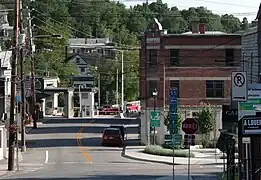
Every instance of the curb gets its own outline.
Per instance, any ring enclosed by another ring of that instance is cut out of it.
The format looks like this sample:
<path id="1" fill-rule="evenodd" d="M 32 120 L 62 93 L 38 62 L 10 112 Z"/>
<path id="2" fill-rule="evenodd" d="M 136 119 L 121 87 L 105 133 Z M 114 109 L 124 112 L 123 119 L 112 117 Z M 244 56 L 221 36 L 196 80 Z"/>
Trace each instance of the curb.
<path id="1" fill-rule="evenodd" d="M 127 156 L 125 152 L 124 149 L 121 155 L 121 156 L 129 159 L 141 161 L 148 162 L 158 163 L 160 164 L 173 165 L 173 163 L 171 162 L 162 161 L 158 160 L 142 159 L 142 158 L 135 157 L 128 155 Z M 223 163 L 210 163 L 208 164 L 190 164 L 193 165 L 223 165 Z M 189 164 L 174 163 L 174 165 L 187 165 Z"/>

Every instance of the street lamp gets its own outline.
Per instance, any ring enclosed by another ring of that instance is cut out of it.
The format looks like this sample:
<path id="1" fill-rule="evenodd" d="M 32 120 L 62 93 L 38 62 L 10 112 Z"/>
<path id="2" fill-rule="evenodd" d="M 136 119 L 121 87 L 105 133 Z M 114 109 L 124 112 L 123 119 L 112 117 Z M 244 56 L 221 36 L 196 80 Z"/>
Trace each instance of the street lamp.
<path id="1" fill-rule="evenodd" d="M 156 98 L 158 94 L 157 90 L 155 89 L 157 88 L 155 88 L 152 93 L 152 95 L 154 99 L 154 113 L 156 110 Z M 154 125 L 153 130 L 153 143 L 155 146 L 156 142 L 156 130 Z"/>
<path id="2" fill-rule="evenodd" d="M 154 99 L 154 113 L 156 109 L 156 98 L 158 94 L 157 90 L 155 88 L 152 93 L 152 95 Z"/>
<path id="3" fill-rule="evenodd" d="M 37 35 L 33 37 L 33 39 L 38 38 L 52 38 L 61 39 L 64 37 L 60 34 L 52 34 L 50 35 Z"/>

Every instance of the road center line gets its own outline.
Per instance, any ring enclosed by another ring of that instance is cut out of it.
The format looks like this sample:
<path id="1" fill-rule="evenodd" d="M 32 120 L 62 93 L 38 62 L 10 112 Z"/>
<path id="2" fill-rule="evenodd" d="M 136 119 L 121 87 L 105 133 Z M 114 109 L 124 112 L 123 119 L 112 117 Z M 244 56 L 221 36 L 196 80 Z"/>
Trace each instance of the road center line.
<path id="1" fill-rule="evenodd" d="M 85 128 L 80 128 L 80 129 L 77 134 L 76 136 L 76 140 L 79 147 L 81 151 L 81 152 L 85 159 L 88 163 L 92 163 L 92 160 L 89 155 L 86 151 L 86 150 L 83 146 L 82 141 L 81 143 L 82 136 L 84 129 Z"/>
<path id="2" fill-rule="evenodd" d="M 48 163 L 49 156 L 48 153 L 49 155 L 48 151 L 49 150 L 46 150 L 45 155 L 45 163 Z"/>

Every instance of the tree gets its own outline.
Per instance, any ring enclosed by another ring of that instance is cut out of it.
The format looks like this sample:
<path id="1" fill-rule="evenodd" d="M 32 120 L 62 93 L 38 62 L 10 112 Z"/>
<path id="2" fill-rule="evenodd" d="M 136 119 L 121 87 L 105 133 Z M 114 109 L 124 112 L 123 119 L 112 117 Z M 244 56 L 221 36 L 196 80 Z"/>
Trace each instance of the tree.
<path id="1" fill-rule="evenodd" d="M 203 147 L 206 147 L 209 142 L 210 138 L 210 134 L 209 133 L 214 130 L 214 126 L 215 124 L 213 116 L 213 109 L 209 106 L 204 106 L 201 111 L 197 114 L 197 119 L 199 126 L 199 131 L 202 135 L 202 143 Z"/>
<path id="2" fill-rule="evenodd" d="M 47 21 L 47 22 L 38 28 L 37 34 L 42 35 L 44 35 L 59 34 L 63 36 L 63 38 L 59 39 L 51 37 L 43 38 L 35 38 L 35 43 L 38 50 L 38 51 L 35 55 L 35 66 L 36 72 L 45 72 L 47 69 L 49 73 L 54 74 L 59 76 L 59 77 L 62 81 L 67 80 L 68 80 L 68 76 L 77 73 L 76 68 L 72 63 L 68 62 L 65 58 L 65 48 L 67 44 L 68 40 L 68 38 L 70 35 L 70 31 L 60 24 L 51 22 L 52 21 Z"/>
<path id="3" fill-rule="evenodd" d="M 167 129 L 169 132 L 171 127 L 169 126 L 171 125 L 170 122 L 170 113 L 169 111 L 166 117 L 164 117 L 164 124 L 167 128 Z M 182 121 L 180 112 L 178 111 L 177 126 L 178 130 L 182 129 L 181 128 Z"/>

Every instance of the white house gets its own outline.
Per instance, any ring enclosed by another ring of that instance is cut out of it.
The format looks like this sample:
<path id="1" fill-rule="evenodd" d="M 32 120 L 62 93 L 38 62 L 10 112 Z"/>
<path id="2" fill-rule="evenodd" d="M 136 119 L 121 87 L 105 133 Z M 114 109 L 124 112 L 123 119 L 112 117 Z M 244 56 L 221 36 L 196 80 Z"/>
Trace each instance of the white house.
<path id="1" fill-rule="evenodd" d="M 8 12 L 6 11 L 1 11 L 0 14 L 0 34 L 1 38 L 5 40 L 9 40 L 12 36 L 13 27 L 9 25 L 7 15 L 8 17 Z"/>

